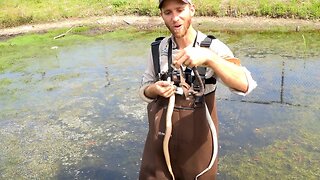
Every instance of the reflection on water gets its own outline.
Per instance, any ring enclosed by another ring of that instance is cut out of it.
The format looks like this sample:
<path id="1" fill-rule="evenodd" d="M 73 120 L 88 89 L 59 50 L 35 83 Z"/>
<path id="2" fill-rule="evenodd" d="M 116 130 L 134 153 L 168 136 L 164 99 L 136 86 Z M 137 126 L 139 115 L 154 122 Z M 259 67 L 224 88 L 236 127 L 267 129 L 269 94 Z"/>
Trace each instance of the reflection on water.
<path id="1" fill-rule="evenodd" d="M 139 99 L 137 92 L 144 67 L 150 42 L 142 39 L 131 41 L 118 41 L 108 39 L 54 50 L 57 56 L 41 58 L 34 57 L 27 59 L 29 65 L 21 72 L 8 72 L 0 75 L 0 136 L 0 178 L 25 179 L 48 178 L 52 177 L 60 179 L 72 178 L 83 179 L 137 179 L 142 150 L 148 127 L 146 117 L 146 104 Z M 320 64 L 320 53 L 313 48 L 319 49 L 318 45 L 319 37 L 309 38 L 315 34 L 306 34 L 310 51 L 306 51 L 304 44 L 299 44 L 301 35 L 282 34 L 245 34 L 235 35 L 221 34 L 221 39 L 230 45 L 242 62 L 252 73 L 258 84 L 257 89 L 247 97 L 241 97 L 230 94 L 226 88 L 220 85 L 218 91 L 218 109 L 220 120 L 220 177 L 232 179 L 278 177 L 289 178 L 319 178 L 320 148 L 319 140 L 320 117 L 319 108 L 320 96 L 317 92 L 319 88 L 319 72 L 317 68 Z M 289 45 L 293 48 L 281 48 Z"/>

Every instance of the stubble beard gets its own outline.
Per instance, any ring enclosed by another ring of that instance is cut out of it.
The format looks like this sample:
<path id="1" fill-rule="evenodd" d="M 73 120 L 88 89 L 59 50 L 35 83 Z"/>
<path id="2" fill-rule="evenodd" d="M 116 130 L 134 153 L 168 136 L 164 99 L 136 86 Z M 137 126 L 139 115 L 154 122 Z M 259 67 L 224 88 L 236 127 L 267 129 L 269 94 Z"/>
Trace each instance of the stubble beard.
<path id="1" fill-rule="evenodd" d="M 191 23 L 191 19 L 188 19 L 185 24 L 183 24 L 181 29 L 177 30 L 175 30 L 172 28 L 167 24 L 166 25 L 167 27 L 175 38 L 180 38 L 184 37 L 187 33 L 190 27 Z"/>

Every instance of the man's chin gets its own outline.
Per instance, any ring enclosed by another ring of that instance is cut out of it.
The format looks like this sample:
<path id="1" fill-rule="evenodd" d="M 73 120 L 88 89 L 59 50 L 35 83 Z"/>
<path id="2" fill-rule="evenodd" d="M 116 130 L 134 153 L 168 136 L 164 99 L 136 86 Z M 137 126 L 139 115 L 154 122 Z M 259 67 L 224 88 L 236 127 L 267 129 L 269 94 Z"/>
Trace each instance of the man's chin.
<path id="1" fill-rule="evenodd" d="M 172 31 L 173 36 L 176 38 L 180 38 L 184 37 L 185 33 L 184 33 L 180 31 Z"/>

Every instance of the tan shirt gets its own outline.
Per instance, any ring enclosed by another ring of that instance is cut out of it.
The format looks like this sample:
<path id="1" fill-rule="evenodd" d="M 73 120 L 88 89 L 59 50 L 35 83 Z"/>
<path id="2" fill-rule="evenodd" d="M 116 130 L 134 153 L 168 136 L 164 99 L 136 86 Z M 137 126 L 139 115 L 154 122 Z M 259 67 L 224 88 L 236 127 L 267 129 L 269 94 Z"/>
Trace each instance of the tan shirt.
<path id="1" fill-rule="evenodd" d="M 157 79 L 154 69 L 152 54 L 150 47 L 150 51 L 146 69 L 143 75 L 139 94 L 142 99 L 147 102 L 151 102 L 153 100 L 145 96 L 144 91 L 149 84 L 154 83 Z M 172 38 L 173 46 L 172 45 L 173 50 L 172 53 L 174 59 L 174 55 L 179 51 L 173 37 L 172 36 L 166 38 L 162 40 L 159 46 L 160 64 L 160 69 L 161 73 L 168 71 L 168 60 L 169 44 L 168 42 L 169 38 Z M 211 44 L 209 48 L 219 56 L 223 58 L 231 57 L 229 58 L 235 57 L 231 51 L 224 43 L 217 39 L 213 39 Z M 246 75 L 249 85 L 248 91 L 246 93 L 240 92 L 231 88 L 228 89 L 235 93 L 241 95 L 247 95 L 257 86 L 256 82 L 252 78 L 251 74 L 244 66 L 243 69 Z M 202 33 L 203 32 L 198 31 L 195 47 L 200 47 L 200 43 L 208 36 Z M 218 81 L 224 83 L 220 79 L 213 71 L 211 68 L 205 68 L 207 69 L 206 73 L 205 78 L 208 79 L 214 76 Z M 206 84 L 205 89 L 205 94 L 212 92 L 216 89 L 216 84 Z M 193 44 L 189 45 L 192 46 Z"/>

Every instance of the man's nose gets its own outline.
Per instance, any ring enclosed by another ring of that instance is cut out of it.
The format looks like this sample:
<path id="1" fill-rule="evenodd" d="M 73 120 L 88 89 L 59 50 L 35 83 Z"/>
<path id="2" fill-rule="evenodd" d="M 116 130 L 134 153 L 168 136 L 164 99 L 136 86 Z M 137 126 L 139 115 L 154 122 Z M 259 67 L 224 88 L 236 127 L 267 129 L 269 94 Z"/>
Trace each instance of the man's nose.
<path id="1" fill-rule="evenodd" d="M 176 22 L 180 20 L 180 14 L 176 13 L 173 13 L 173 17 L 172 18 L 173 22 Z"/>

